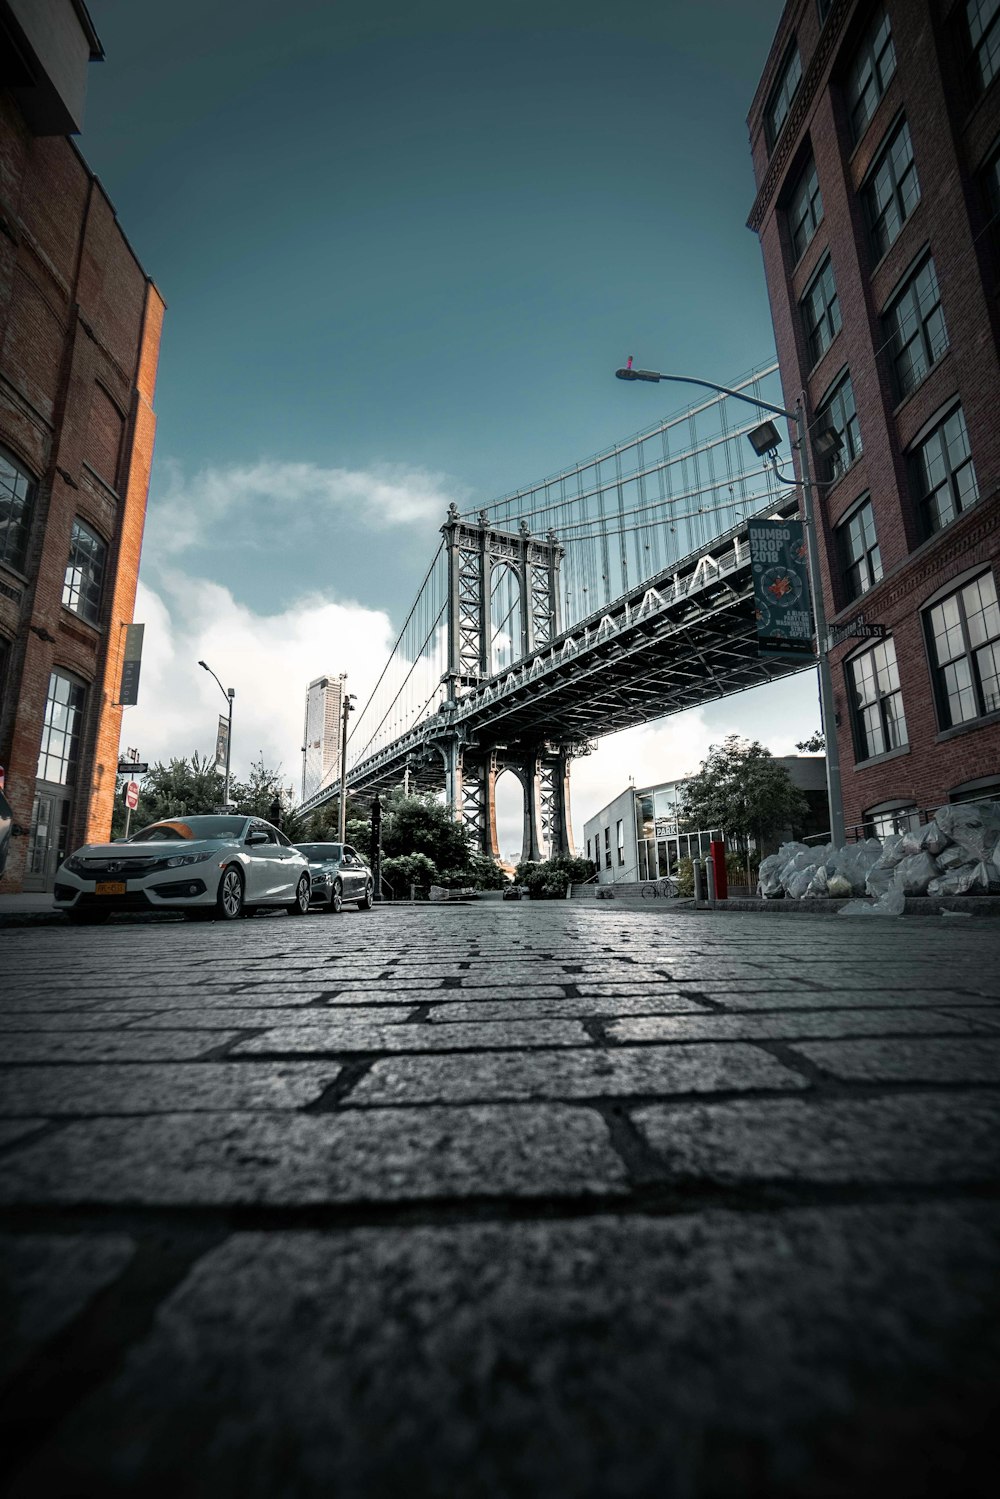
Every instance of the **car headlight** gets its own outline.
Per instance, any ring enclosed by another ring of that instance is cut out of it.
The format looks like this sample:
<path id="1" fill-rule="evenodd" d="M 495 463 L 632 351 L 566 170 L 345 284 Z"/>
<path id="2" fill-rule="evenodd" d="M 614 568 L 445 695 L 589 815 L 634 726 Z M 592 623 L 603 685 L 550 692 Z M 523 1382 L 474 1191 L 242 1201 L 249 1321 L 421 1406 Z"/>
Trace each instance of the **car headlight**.
<path id="1" fill-rule="evenodd" d="M 82 873 L 85 869 L 85 864 L 83 859 L 76 855 L 74 855 L 65 860 L 63 867 L 68 870 L 77 873 Z"/>
<path id="2" fill-rule="evenodd" d="M 326 871 L 315 871 L 309 870 L 312 885 L 321 885 L 327 883 L 329 877 Z"/>
<path id="3" fill-rule="evenodd" d="M 205 852 L 181 854 L 169 857 L 162 861 L 162 868 L 173 868 L 192 865 L 205 861 L 215 856 L 215 850 L 210 850 Z"/>

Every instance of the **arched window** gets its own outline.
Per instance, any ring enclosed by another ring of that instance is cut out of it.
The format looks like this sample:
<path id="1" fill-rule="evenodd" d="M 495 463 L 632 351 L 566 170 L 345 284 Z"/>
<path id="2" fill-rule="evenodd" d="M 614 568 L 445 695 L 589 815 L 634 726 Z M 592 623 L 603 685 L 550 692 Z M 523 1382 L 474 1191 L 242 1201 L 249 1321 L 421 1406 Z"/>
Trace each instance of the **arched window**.
<path id="1" fill-rule="evenodd" d="M 13 458 L 5 449 L 0 448 L 0 561 L 16 571 L 23 572 L 26 562 L 32 512 L 36 487 L 33 478 Z"/>
<path id="2" fill-rule="evenodd" d="M 84 683 L 56 669 L 51 673 L 46 704 L 37 772 L 37 779 L 53 784 L 72 785 L 75 781 L 79 756 L 86 692 Z"/>

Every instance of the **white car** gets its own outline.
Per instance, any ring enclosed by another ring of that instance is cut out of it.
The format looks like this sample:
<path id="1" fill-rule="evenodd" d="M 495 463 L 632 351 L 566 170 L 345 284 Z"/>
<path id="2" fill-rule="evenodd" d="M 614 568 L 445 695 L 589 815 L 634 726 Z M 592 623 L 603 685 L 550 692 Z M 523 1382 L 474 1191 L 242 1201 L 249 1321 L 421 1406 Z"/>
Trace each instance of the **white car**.
<path id="1" fill-rule="evenodd" d="M 125 843 L 84 846 L 67 858 L 57 871 L 54 890 L 56 909 L 64 910 L 71 922 L 94 924 L 105 920 L 116 910 L 182 910 L 185 914 L 233 920 L 260 907 L 283 907 L 293 914 L 306 914 L 311 900 L 308 861 L 279 830 L 261 819 L 240 815 L 199 815 L 164 819 L 141 830 Z"/>

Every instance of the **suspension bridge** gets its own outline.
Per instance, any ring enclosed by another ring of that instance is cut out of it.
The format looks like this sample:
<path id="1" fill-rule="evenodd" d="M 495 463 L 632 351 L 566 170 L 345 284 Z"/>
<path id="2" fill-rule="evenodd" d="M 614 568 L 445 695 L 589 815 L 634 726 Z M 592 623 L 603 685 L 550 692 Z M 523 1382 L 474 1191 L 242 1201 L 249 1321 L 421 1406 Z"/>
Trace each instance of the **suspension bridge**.
<path id="1" fill-rule="evenodd" d="M 495 793 L 497 776 L 509 769 L 523 786 L 523 859 L 571 851 L 569 764 L 602 736 L 667 716 L 811 667 L 812 659 L 785 661 L 759 658 L 746 521 L 754 516 L 794 514 L 798 498 L 745 440 L 761 418 L 728 395 L 716 394 L 536 484 L 502 496 L 469 516 L 451 506 L 441 530 L 441 540 L 376 686 L 353 723 L 346 758 L 346 789 L 357 793 L 399 785 L 443 791 L 480 852 L 498 858 Z M 771 364 L 752 371 L 732 388 L 753 399 L 781 403 L 778 366 Z M 302 803 L 311 812 L 340 795 L 340 778 Z"/>

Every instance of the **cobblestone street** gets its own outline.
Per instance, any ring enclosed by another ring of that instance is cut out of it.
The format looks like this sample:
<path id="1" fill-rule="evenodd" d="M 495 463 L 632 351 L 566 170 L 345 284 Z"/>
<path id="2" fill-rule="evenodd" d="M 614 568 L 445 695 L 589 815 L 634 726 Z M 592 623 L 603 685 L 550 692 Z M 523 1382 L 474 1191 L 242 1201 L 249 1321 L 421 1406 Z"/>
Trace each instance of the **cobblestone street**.
<path id="1" fill-rule="evenodd" d="M 894 922 L 639 910 L 606 903 L 479 904 L 208 924 L 122 922 L 97 930 L 26 926 L 0 931 L 0 1117 L 5 1405 L 3 1444 L 10 1494 L 370 1499 L 379 1496 L 720 1497 L 993 1494 L 992 1423 L 997 1406 L 1000 1207 L 1000 928 L 995 921 L 921 917 Z"/>

